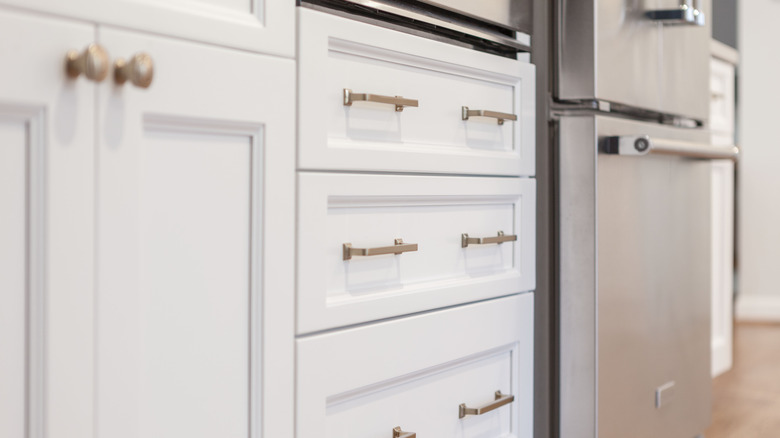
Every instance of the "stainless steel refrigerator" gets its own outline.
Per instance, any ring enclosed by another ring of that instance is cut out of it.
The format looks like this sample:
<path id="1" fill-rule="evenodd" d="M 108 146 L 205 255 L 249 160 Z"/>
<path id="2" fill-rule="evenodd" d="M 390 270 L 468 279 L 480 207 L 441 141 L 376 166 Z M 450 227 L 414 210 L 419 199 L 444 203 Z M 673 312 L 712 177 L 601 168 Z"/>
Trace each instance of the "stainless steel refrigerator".
<path id="1" fill-rule="evenodd" d="M 557 158 L 558 276 L 558 431 L 561 438 L 691 438 L 703 432 L 710 422 L 710 159 L 736 157 L 735 148 L 717 148 L 708 144 L 709 85 L 710 1 L 638 0 L 554 0 L 553 135 Z"/>

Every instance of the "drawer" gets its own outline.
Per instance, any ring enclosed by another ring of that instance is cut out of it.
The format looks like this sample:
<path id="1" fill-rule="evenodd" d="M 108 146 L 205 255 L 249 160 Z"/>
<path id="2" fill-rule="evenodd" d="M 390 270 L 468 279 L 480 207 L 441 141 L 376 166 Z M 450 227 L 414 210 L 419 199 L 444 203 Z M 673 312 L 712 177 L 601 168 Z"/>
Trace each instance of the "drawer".
<path id="1" fill-rule="evenodd" d="M 534 175 L 534 117 L 535 111 L 534 66 L 528 63 L 487 54 L 299 7 L 300 20 L 299 65 L 299 168 L 311 170 L 330 169 L 497 175 Z M 394 104 L 357 101 L 348 106 L 344 102 L 344 89 L 357 93 L 418 100 L 418 107 L 406 106 L 399 112 Z M 463 121 L 462 110 L 464 106 L 472 110 L 485 110 L 517 115 L 517 121 L 506 120 L 502 125 L 495 118 L 473 117 Z"/>
<path id="2" fill-rule="evenodd" d="M 713 133 L 732 134 L 735 129 L 735 71 L 733 65 L 718 59 L 711 59 L 711 75 L 710 84 L 711 92 L 710 115 L 710 128 Z"/>
<path id="3" fill-rule="evenodd" d="M 393 428 L 399 426 L 405 431 L 415 432 L 419 438 L 482 438 L 531 437 L 533 429 L 533 294 L 528 293 L 445 310 L 297 340 L 297 391 L 296 398 L 297 438 L 391 438 Z M 491 404 L 497 391 L 515 397 L 512 402 L 480 415 L 459 416 L 461 403 L 472 409 Z"/>
<path id="4" fill-rule="evenodd" d="M 527 178 L 450 177 L 436 176 L 340 174 L 299 172 L 297 285 L 298 289 L 298 334 L 401 315 L 535 289 L 535 180 Z M 350 244 L 353 250 L 394 247 L 396 239 L 403 239 L 397 254 L 366 256 L 355 255 L 345 261 L 344 244 Z M 463 245 L 463 233 L 474 239 L 496 237 L 503 231 L 504 237 L 517 236 L 517 241 Z"/>

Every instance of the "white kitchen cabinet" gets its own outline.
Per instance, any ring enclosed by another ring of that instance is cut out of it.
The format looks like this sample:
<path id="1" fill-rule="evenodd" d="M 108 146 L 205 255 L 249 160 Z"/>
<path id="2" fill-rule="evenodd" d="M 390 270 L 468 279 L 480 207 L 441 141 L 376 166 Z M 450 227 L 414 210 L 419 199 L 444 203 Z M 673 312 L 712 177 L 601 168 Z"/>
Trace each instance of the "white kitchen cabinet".
<path id="1" fill-rule="evenodd" d="M 294 136 L 294 62 L 103 27 L 99 31 L 99 42 L 116 54 L 148 53 L 154 61 L 155 77 L 149 89 L 104 82 L 99 87 L 97 111 L 97 278 L 96 339 L 98 435 L 125 438 L 184 435 L 195 438 L 286 436 L 292 426 L 293 334 Z"/>
<path id="2" fill-rule="evenodd" d="M 296 438 L 405 436 L 474 438 L 531 437 L 533 430 L 533 290 L 535 286 L 534 67 L 526 62 L 503 58 L 302 7 L 299 11 L 296 305 Z M 494 117 L 463 117 L 463 107 L 504 113 L 503 124 Z M 483 415 L 459 417 L 459 405 L 471 407 L 495 406 Z"/>
<path id="3" fill-rule="evenodd" d="M 716 160 L 711 163 L 711 244 L 712 249 L 711 272 L 711 304 L 712 308 L 711 321 L 711 372 L 714 377 L 731 369 L 733 361 L 733 314 L 734 292 L 734 253 L 735 163 L 729 160 Z M 739 57 L 736 50 L 713 40 L 711 48 L 712 52 L 710 85 L 711 91 L 710 121 L 711 139 L 712 144 L 718 146 L 729 146 L 735 143 L 735 79 L 736 67 Z"/>
<path id="4" fill-rule="evenodd" d="M 300 37 L 299 52 L 299 168 L 309 170 L 357 170 L 492 175 L 534 175 L 535 67 L 528 63 L 487 54 L 307 9 L 299 10 Z M 416 101 L 416 106 L 404 106 L 402 110 L 393 104 L 357 101 L 345 106 L 345 88 L 354 93 L 390 98 L 397 96 Z M 517 116 L 514 120 L 472 116 L 463 121 L 463 107 L 473 110 L 487 110 Z"/>
<path id="5" fill-rule="evenodd" d="M 0 54 L 16 61 L 0 85 L 0 169 L 4 178 L 0 194 L 3 211 L 0 244 L 0 436 L 12 438 L 105 436 L 140 437 L 171 435 L 240 437 L 285 436 L 293 429 L 294 279 L 294 61 L 51 17 L 0 7 Z M 101 64 L 143 52 L 150 56 L 155 72 L 149 89 L 113 82 L 113 72 L 102 82 L 66 76 L 65 54 L 71 49 L 81 50 L 95 42 L 110 54 Z"/>
<path id="6" fill-rule="evenodd" d="M 63 1 L 55 0 L 0 0 L 1 4 L 98 23 L 112 24 L 116 26 L 221 46 L 293 58 L 295 49 L 295 2 L 284 0 L 74 0 Z"/>
<path id="7" fill-rule="evenodd" d="M 92 436 L 93 382 L 94 365 L 92 345 L 93 334 L 94 194 L 94 83 L 83 78 L 71 79 L 66 76 L 63 61 L 68 49 L 83 48 L 94 41 L 93 26 L 0 9 L 0 55 L 5 60 L 0 87 L 0 272 L 0 436 L 10 438 L 41 436 L 44 430 L 49 438 Z"/>
<path id="8" fill-rule="evenodd" d="M 340 331 L 308 337 L 297 341 L 298 381 L 296 393 L 297 416 L 296 437 L 301 438 L 391 438 L 393 428 L 399 427 L 406 432 L 414 432 L 420 437 L 489 438 L 531 438 L 533 431 L 532 412 L 533 396 L 533 294 L 528 293 Z M 496 403 L 497 391 L 514 399 L 481 415 L 460 416 L 460 404 L 475 408 Z"/>
<path id="9" fill-rule="evenodd" d="M 492 178 L 299 172 L 298 238 L 298 334 L 407 314 L 535 289 L 535 180 L 530 178 Z M 404 253 L 369 256 L 344 256 L 345 244 L 354 249 L 394 247 L 396 238 L 413 247 Z M 513 239 L 498 243 L 464 243 L 464 233 L 469 238 L 494 238 Z"/>

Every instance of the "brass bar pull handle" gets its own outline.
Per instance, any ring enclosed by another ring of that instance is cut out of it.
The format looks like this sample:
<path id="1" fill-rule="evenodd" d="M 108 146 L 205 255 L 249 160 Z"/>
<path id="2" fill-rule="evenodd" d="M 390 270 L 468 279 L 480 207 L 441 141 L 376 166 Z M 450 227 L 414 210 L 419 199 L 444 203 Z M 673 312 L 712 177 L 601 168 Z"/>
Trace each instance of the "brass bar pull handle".
<path id="1" fill-rule="evenodd" d="M 415 99 L 410 99 L 399 96 L 387 96 L 365 93 L 353 93 L 352 90 L 345 88 L 343 91 L 343 104 L 346 106 L 351 106 L 353 102 L 361 101 L 381 103 L 395 105 L 395 111 L 400 112 L 407 106 L 412 107 L 419 107 L 419 102 Z"/>
<path id="2" fill-rule="evenodd" d="M 495 401 L 477 408 L 470 408 L 463 404 L 459 405 L 459 418 L 463 418 L 468 415 L 481 415 L 513 402 L 514 400 L 514 395 L 506 394 L 502 394 L 501 391 L 495 391 Z"/>
<path id="3" fill-rule="evenodd" d="M 461 234 L 461 245 L 463 249 L 473 244 L 500 244 L 504 242 L 515 241 L 517 240 L 517 235 L 505 235 L 503 231 L 499 231 L 495 237 L 483 237 L 479 238 L 475 237 L 469 237 L 468 233 Z"/>
<path id="4" fill-rule="evenodd" d="M 462 106 L 462 120 L 469 120 L 470 117 L 481 117 L 496 118 L 499 125 L 503 125 L 505 120 L 515 121 L 518 119 L 517 115 L 508 113 L 503 113 L 494 111 L 484 110 L 471 110 L 466 106 Z"/>
<path id="5" fill-rule="evenodd" d="M 392 246 L 369 248 L 353 248 L 351 243 L 343 243 L 343 260 L 349 260 L 354 256 L 370 256 L 390 254 L 400 254 L 406 252 L 413 252 L 418 250 L 418 244 L 414 243 L 410 244 L 405 244 L 402 239 L 395 239 L 395 244 Z"/>
<path id="6" fill-rule="evenodd" d="M 392 437 L 395 438 L 416 438 L 416 434 L 415 432 L 411 432 L 403 431 L 400 426 L 398 426 L 393 429 L 393 433 Z"/>

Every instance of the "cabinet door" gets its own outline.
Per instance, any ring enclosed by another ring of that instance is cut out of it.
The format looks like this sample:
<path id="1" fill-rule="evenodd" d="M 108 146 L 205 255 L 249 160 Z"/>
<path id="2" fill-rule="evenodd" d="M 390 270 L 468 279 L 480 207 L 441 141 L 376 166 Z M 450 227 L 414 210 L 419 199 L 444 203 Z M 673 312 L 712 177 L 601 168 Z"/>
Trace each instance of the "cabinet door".
<path id="1" fill-rule="evenodd" d="M 49 438 L 92 437 L 92 413 L 93 229 L 93 120 L 94 84 L 83 78 L 67 79 L 64 67 L 64 55 L 70 49 L 82 49 L 92 41 L 95 32 L 91 26 L 0 10 L 0 56 L 5 60 L 0 87 L 0 276 L 0 436 L 7 438 L 38 437 L 45 431 Z"/>
<path id="2" fill-rule="evenodd" d="M 292 429 L 294 154 L 294 62 L 103 27 L 98 39 L 115 54 L 147 53 L 153 59 L 155 78 L 148 89 L 108 82 L 99 87 L 98 160 L 98 278 L 97 393 L 101 401 L 97 411 L 98 434 L 102 437 L 133 438 L 173 436 L 238 438 L 284 436 Z"/>
<path id="3" fill-rule="evenodd" d="M 0 4 L 6 4 L 95 22 L 112 24 L 117 26 L 223 46 L 290 57 L 294 56 L 295 2 L 287 0 L 74 0 L 0 0 Z"/>

